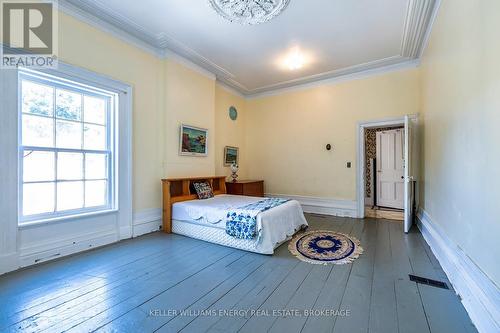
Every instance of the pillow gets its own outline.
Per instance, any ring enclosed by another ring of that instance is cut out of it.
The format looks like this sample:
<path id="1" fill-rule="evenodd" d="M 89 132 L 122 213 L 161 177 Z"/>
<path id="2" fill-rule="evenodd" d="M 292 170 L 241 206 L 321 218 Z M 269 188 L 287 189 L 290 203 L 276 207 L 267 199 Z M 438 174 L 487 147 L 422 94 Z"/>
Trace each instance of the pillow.
<path id="1" fill-rule="evenodd" d="M 214 195 L 211 187 L 209 183 L 205 182 L 197 182 L 199 183 L 194 183 L 193 185 L 197 193 L 198 198 L 201 199 L 206 199 L 214 197 Z"/>

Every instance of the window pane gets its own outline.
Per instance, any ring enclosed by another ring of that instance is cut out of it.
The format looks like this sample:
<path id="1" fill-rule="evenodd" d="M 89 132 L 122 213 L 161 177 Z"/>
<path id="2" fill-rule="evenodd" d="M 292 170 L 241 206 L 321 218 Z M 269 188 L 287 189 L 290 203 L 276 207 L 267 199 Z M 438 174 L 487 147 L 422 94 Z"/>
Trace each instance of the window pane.
<path id="1" fill-rule="evenodd" d="M 81 120 L 81 111 L 82 95 L 77 93 L 70 92 L 65 90 L 57 89 L 56 92 L 56 117 L 71 120 Z"/>
<path id="2" fill-rule="evenodd" d="M 107 201 L 107 181 L 86 181 L 85 188 L 85 207 L 89 207 L 102 206 L 106 205 Z"/>
<path id="3" fill-rule="evenodd" d="M 57 162 L 57 176 L 58 180 L 79 180 L 83 179 L 83 153 L 64 153 L 60 152 L 62 153 L 58 153 Z"/>
<path id="4" fill-rule="evenodd" d="M 22 119 L 22 139 L 23 145 L 28 146 L 49 147 L 53 147 L 54 143 L 53 123 L 53 119 L 49 118 L 42 117 L 23 114 Z"/>
<path id="5" fill-rule="evenodd" d="M 53 152 L 33 151 L 24 151 L 23 162 L 23 182 L 40 181 L 50 181 L 54 180 L 55 176 L 55 163 L 54 159 L 55 155 Z"/>
<path id="6" fill-rule="evenodd" d="M 22 80 L 22 112 L 49 116 L 53 116 L 53 105 L 54 89 L 51 87 L 39 84 L 26 80 Z"/>
<path id="7" fill-rule="evenodd" d="M 85 159 L 85 179 L 103 179 L 107 178 L 106 169 L 107 171 L 106 165 L 107 155 L 103 154 L 86 154 Z"/>
<path id="8" fill-rule="evenodd" d="M 57 183 L 57 211 L 60 211 L 74 209 L 83 208 L 83 182 L 79 181 L 80 182 L 63 182 Z"/>
<path id="9" fill-rule="evenodd" d="M 105 99 L 88 96 L 84 96 L 84 122 L 96 123 L 104 125 L 106 122 L 106 101 Z"/>
<path id="10" fill-rule="evenodd" d="M 66 148 L 81 149 L 82 143 L 82 125 L 81 123 L 58 120 L 56 122 L 56 146 L 59 148 Z"/>
<path id="11" fill-rule="evenodd" d="M 23 215 L 31 215 L 45 213 L 52 213 L 54 210 L 54 183 L 38 183 L 34 184 L 23 184 Z"/>
<path id="12" fill-rule="evenodd" d="M 105 126 L 85 124 L 84 127 L 84 148 L 91 150 L 106 150 L 106 128 Z"/>

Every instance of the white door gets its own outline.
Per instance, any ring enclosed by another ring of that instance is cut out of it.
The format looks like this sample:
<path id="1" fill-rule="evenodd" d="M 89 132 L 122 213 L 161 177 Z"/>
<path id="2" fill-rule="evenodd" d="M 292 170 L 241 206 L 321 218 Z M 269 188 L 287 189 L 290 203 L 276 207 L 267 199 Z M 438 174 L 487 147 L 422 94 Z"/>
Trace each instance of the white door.
<path id="1" fill-rule="evenodd" d="M 415 189 L 417 169 L 416 156 L 417 151 L 416 146 L 418 141 L 416 126 L 416 119 L 405 116 L 405 125 L 404 148 L 405 153 L 404 164 L 404 211 L 405 209 L 404 218 L 404 232 L 408 233 L 412 225 L 415 213 L 414 211 Z"/>
<path id="2" fill-rule="evenodd" d="M 393 130 L 383 131 L 376 133 L 377 169 L 377 200 L 376 202 L 377 206 L 401 209 L 404 209 L 404 170 L 404 144 L 403 140 L 404 136 L 402 128 Z"/>

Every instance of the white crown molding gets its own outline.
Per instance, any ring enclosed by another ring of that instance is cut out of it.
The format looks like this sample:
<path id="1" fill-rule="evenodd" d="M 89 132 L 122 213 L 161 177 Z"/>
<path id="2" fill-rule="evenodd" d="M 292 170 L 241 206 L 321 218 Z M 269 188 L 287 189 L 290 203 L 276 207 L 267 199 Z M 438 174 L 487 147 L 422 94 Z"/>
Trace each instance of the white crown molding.
<path id="1" fill-rule="evenodd" d="M 430 27 L 438 7 L 436 0 L 409 0 L 407 14 L 405 21 L 404 31 L 402 40 L 401 51 L 401 56 L 416 59 L 423 51 L 426 39 L 430 32 Z"/>
<path id="2" fill-rule="evenodd" d="M 216 84 L 226 91 L 234 95 L 244 99 L 247 99 L 247 96 L 243 95 L 239 90 L 237 90 L 223 82 L 219 80 L 217 80 Z"/>
<path id="3" fill-rule="evenodd" d="M 172 60 L 178 63 L 183 65 L 188 68 L 212 80 L 216 80 L 217 76 L 213 73 L 201 66 L 194 63 L 190 61 L 186 58 L 176 53 L 172 52 L 168 50 L 165 50 L 164 57 L 162 58 Z"/>
<path id="4" fill-rule="evenodd" d="M 433 8 L 430 19 L 428 23 L 428 26 L 426 31 L 422 42 L 421 47 L 417 56 L 420 60 L 422 58 L 425 51 L 429 44 L 430 39 L 432 31 L 434 25 L 441 6 L 441 0 L 435 0 L 434 8 Z"/>
<path id="5" fill-rule="evenodd" d="M 413 66 L 423 53 L 428 41 L 431 31 L 432 25 L 439 7 L 440 0 L 408 0 L 408 11 L 405 21 L 400 54 L 395 56 L 337 70 L 320 73 L 310 76 L 253 89 L 249 89 L 237 81 L 235 75 L 171 37 L 164 33 L 155 35 L 128 19 L 111 11 L 101 0 L 59 0 L 59 5 L 62 11 L 115 36 L 122 40 L 131 44 L 160 58 L 172 59 L 212 79 L 216 78 L 221 83 L 248 98 L 252 98 L 285 92 L 292 87 L 299 89 L 309 88 L 311 83 L 327 84 L 332 80 L 339 79 L 344 80 L 357 77 L 362 72 L 371 72 L 379 68 L 378 73 L 382 73 L 386 70 L 393 71 L 392 66 Z"/>
<path id="6" fill-rule="evenodd" d="M 291 92 L 299 91 L 325 85 L 336 84 L 357 79 L 361 79 L 383 74 L 418 67 L 421 61 L 417 59 L 403 59 L 399 62 L 379 67 L 365 68 L 361 66 L 356 71 L 348 72 L 346 70 L 345 74 L 334 75 L 328 78 L 313 80 L 309 83 L 295 84 L 285 88 L 278 88 L 254 94 L 248 94 L 244 96 L 249 100 L 279 95 Z"/>
<path id="7" fill-rule="evenodd" d="M 161 49 L 155 46 L 151 39 L 147 37 L 139 37 L 137 33 L 131 28 L 125 24 L 121 25 L 117 25 L 116 23 L 110 23 L 116 21 L 116 19 L 111 19 L 109 15 L 104 16 L 104 13 L 100 13 L 103 15 L 96 15 L 95 11 L 90 11 L 88 7 L 84 7 L 84 1 L 78 1 L 78 6 L 74 4 L 75 0 L 59 0 L 59 10 L 68 15 L 72 16 L 81 21 L 110 34 L 115 37 L 148 53 L 160 58 L 164 57 L 164 51 Z"/>
<path id="8" fill-rule="evenodd" d="M 496 285 L 488 278 L 456 244 L 449 239 L 446 235 L 424 210 L 420 208 L 417 215 L 418 219 L 418 226 L 424 238 L 441 265 L 453 286 L 456 292 L 460 295 L 462 302 L 472 321 L 480 333 L 500 332 L 500 291 Z"/>

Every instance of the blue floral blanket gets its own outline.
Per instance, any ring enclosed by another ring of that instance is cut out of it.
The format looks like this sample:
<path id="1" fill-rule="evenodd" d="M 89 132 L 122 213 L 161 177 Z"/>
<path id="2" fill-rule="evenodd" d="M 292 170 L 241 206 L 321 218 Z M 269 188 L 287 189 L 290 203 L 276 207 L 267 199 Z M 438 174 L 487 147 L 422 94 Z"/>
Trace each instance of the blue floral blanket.
<path id="1" fill-rule="evenodd" d="M 266 199 L 231 210 L 227 212 L 226 229 L 226 233 L 231 236 L 241 239 L 252 239 L 259 235 L 260 235 L 261 230 L 257 230 L 257 215 L 262 212 L 283 204 L 290 200 L 275 198 L 266 198 Z"/>

